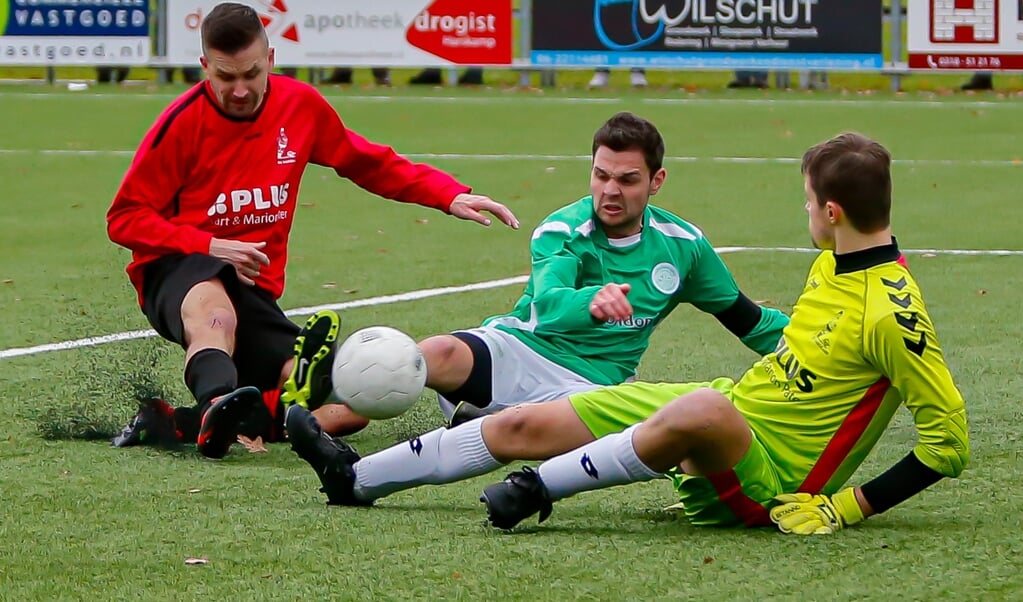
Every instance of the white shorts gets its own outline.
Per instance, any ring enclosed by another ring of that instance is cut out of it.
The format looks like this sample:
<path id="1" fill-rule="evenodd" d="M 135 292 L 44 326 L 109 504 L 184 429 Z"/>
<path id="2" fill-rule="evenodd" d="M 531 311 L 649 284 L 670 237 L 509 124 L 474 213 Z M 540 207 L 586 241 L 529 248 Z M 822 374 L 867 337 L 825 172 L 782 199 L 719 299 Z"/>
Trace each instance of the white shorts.
<path id="1" fill-rule="evenodd" d="M 488 408 L 504 408 L 522 404 L 550 401 L 566 397 L 572 394 L 593 390 L 601 386 L 541 356 L 515 337 L 497 328 L 485 326 L 461 331 L 477 336 L 484 342 L 491 354 L 492 378 L 492 401 Z M 438 393 L 438 400 L 441 410 L 447 418 L 451 416 L 456 406 Z"/>

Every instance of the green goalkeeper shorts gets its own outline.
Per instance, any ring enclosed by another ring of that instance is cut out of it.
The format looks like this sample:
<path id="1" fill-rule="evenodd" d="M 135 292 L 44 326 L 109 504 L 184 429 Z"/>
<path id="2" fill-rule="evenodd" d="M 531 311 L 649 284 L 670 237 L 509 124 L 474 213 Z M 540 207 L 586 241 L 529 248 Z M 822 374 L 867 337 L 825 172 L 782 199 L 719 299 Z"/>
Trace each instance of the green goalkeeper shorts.
<path id="1" fill-rule="evenodd" d="M 683 506 L 686 517 L 693 524 L 705 526 L 762 526 L 771 524 L 768 513 L 773 497 L 781 493 L 781 486 L 773 461 L 761 443 L 754 435 L 750 448 L 732 470 L 711 476 L 693 476 L 674 471 L 666 476 L 672 480 Z M 730 398 L 734 381 L 727 378 L 719 378 L 711 382 L 695 383 L 652 383 L 638 382 L 603 388 L 570 396 L 569 400 L 577 414 L 595 438 L 622 431 L 633 425 L 644 421 L 661 408 L 680 396 L 702 389 L 711 388 Z"/>
<path id="2" fill-rule="evenodd" d="M 701 389 L 712 388 L 731 398 L 731 390 L 734 382 L 727 378 L 720 378 L 711 382 L 693 383 L 660 383 L 636 382 L 601 388 L 586 392 L 570 395 L 569 400 L 577 414 L 596 439 L 609 434 L 620 432 L 633 425 L 644 421 L 661 408 L 678 397 Z"/>

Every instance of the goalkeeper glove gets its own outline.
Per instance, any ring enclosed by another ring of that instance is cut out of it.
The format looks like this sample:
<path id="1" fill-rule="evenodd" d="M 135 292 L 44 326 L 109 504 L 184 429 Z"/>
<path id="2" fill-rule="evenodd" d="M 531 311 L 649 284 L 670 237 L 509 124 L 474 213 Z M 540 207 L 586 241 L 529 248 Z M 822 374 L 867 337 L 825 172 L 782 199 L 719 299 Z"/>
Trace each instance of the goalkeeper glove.
<path id="1" fill-rule="evenodd" d="M 865 518 L 858 502 L 853 488 L 847 488 L 829 497 L 823 494 L 813 495 L 808 493 L 782 494 L 774 498 L 779 504 L 770 510 L 770 517 L 783 533 L 792 533 L 804 535 L 823 534 L 830 534 L 861 521 Z"/>

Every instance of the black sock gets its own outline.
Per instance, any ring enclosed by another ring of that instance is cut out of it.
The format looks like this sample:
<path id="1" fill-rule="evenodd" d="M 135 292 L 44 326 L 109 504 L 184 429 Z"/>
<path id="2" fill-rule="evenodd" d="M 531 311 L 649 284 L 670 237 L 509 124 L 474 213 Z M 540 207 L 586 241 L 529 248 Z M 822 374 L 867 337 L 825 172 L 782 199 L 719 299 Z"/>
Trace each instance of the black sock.
<path id="1" fill-rule="evenodd" d="M 200 410 L 204 410 L 214 398 L 236 390 L 238 378 L 237 369 L 229 355 L 220 349 L 208 348 L 200 351 L 193 355 L 186 366 L 184 373 L 185 383 L 195 398 L 199 406 Z"/>

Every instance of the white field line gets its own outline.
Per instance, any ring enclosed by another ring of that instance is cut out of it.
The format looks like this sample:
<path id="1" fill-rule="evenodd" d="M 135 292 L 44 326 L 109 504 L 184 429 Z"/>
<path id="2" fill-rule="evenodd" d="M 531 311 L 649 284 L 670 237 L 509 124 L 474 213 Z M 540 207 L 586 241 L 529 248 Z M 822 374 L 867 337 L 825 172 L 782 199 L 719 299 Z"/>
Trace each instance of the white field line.
<path id="1" fill-rule="evenodd" d="M 506 278 L 463 285 L 419 290 L 340 303 L 296 308 L 284 312 L 289 316 L 303 316 L 327 309 L 339 311 L 362 307 L 384 305 L 459 293 L 497 288 L 527 282 L 527 275 Z M 94 346 L 115 342 L 153 337 L 158 334 L 152 329 L 131 331 L 28 347 L 0 350 L 0 360 L 23 356 Z M 903 250 L 904 253 L 920 255 L 924 254 L 962 256 L 1023 256 L 1023 250 L 919 249 Z M 817 253 L 818 249 L 795 247 L 762 247 L 729 246 L 715 248 L 719 254 L 742 252 L 770 252 Z"/>
<path id="2" fill-rule="evenodd" d="M 1015 108 L 1020 105 L 1012 99 L 991 101 L 987 100 L 945 100 L 913 98 L 892 99 L 888 98 L 838 98 L 828 95 L 812 98 L 748 98 L 680 97 L 647 98 L 599 97 L 595 96 L 577 97 L 548 96 L 542 93 L 516 93 L 503 96 L 404 96 L 335 94 L 330 90 L 321 90 L 325 97 L 338 102 L 359 103 L 508 104 L 532 103 L 563 104 L 630 104 L 634 103 L 680 105 L 721 105 L 744 106 L 755 105 L 824 106 L 839 105 L 845 107 L 905 106 L 912 108 L 930 107 L 939 108 Z M 123 94 L 96 92 L 73 93 L 63 92 L 26 92 L 0 91 L 0 98 L 39 99 L 63 99 L 110 100 L 171 100 L 179 97 L 182 93 L 151 93 Z"/>
<path id="3" fill-rule="evenodd" d="M 501 287 L 526 282 L 526 275 L 476 283 L 460 286 L 426 289 L 391 295 L 362 299 L 340 303 L 291 309 L 284 312 L 289 316 L 309 315 L 321 310 L 332 309 L 337 311 L 368 306 L 376 306 L 421 299 L 444 295 Z M 158 335 L 153 329 L 131 331 L 22 348 L 14 348 L 0 351 L 0 360 L 14 357 L 93 346 L 114 342 L 152 337 Z"/>
<path id="4" fill-rule="evenodd" d="M 405 153 L 405 157 L 415 160 L 456 160 L 479 161 L 524 160 L 547 161 L 590 161 L 592 156 L 583 154 L 514 154 L 434 153 Z M 76 156 L 80 157 L 107 156 L 132 156 L 135 151 L 129 150 L 85 149 L 20 149 L 0 148 L 0 155 Z M 748 164 L 799 164 L 802 159 L 798 157 L 761 157 L 715 156 L 704 157 L 692 156 L 667 156 L 664 161 L 691 163 L 702 162 Z M 893 163 L 901 165 L 920 166 L 967 166 L 990 167 L 1023 166 L 1023 160 L 1019 159 L 1004 160 L 984 159 L 894 159 Z"/>

